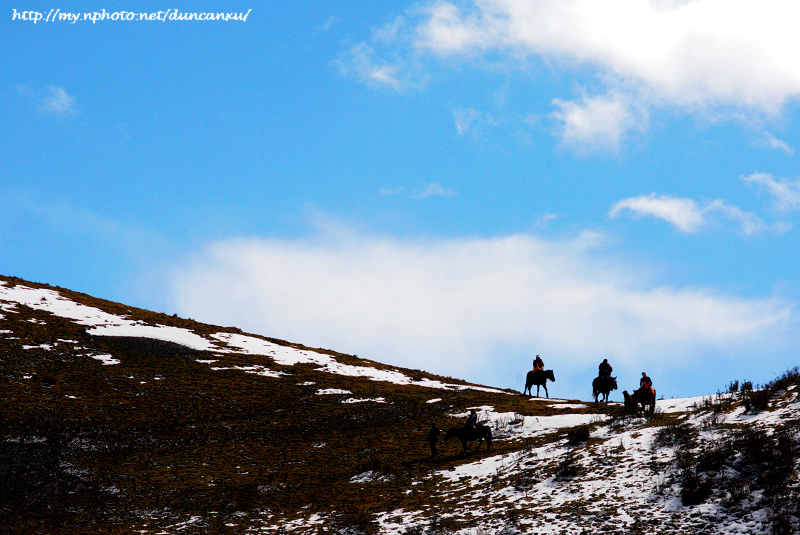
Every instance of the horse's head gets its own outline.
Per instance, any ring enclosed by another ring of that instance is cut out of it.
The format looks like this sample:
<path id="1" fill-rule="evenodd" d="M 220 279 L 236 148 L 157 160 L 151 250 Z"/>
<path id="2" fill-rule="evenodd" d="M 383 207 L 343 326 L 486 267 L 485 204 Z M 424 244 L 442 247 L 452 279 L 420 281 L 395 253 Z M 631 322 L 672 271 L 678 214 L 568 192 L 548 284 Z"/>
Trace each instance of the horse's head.
<path id="1" fill-rule="evenodd" d="M 554 382 L 555 382 L 555 379 L 554 374 L 552 369 L 550 369 L 545 371 L 545 375 L 546 379 L 548 379 Z"/>
<path id="2" fill-rule="evenodd" d="M 610 384 L 610 390 L 616 390 L 618 387 L 616 377 L 610 377 L 609 386 Z"/>

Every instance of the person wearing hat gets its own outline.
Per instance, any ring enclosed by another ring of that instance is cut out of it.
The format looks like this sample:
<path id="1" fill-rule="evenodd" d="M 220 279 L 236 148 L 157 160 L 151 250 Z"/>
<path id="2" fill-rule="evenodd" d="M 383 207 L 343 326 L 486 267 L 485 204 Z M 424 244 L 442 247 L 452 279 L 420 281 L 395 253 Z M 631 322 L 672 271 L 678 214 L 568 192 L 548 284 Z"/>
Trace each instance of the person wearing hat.
<path id="1" fill-rule="evenodd" d="M 610 377 L 613 370 L 612 366 L 608 362 L 607 358 L 604 358 L 602 362 L 600 363 L 599 368 L 599 377 Z"/>

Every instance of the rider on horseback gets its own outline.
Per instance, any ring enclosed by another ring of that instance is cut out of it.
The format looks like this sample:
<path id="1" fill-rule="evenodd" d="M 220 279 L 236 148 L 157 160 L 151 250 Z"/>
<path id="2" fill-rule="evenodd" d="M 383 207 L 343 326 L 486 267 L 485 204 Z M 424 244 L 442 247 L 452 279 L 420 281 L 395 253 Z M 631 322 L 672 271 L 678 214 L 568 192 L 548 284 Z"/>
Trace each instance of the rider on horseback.
<path id="1" fill-rule="evenodd" d="M 539 354 L 537 354 L 536 357 L 533 362 L 533 371 L 539 371 L 544 369 L 544 364 Z"/>
<path id="2" fill-rule="evenodd" d="M 650 377 L 643 371 L 642 376 L 640 380 L 640 390 L 643 392 L 648 391 L 655 398 L 655 391 L 653 387 L 653 383 Z"/>
<path id="3" fill-rule="evenodd" d="M 470 429 L 474 430 L 476 429 L 477 421 L 477 414 L 475 410 L 476 409 L 472 409 L 467 419 L 465 426 L 466 427 Z"/>
<path id="4" fill-rule="evenodd" d="M 608 362 L 607 358 L 604 358 L 602 362 L 600 363 L 599 368 L 599 377 L 610 377 L 613 370 L 612 366 Z"/>

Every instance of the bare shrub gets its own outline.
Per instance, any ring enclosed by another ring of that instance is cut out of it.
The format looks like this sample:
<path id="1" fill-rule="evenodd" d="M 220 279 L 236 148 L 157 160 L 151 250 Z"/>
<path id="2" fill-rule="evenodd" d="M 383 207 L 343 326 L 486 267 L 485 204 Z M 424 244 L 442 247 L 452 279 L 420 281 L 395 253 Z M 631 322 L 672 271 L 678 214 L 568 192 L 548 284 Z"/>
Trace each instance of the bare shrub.
<path id="1" fill-rule="evenodd" d="M 570 445 L 576 445 L 585 442 L 589 439 L 590 434 L 590 430 L 588 425 L 584 425 L 569 430 L 567 435 L 568 437 L 568 441 Z"/>

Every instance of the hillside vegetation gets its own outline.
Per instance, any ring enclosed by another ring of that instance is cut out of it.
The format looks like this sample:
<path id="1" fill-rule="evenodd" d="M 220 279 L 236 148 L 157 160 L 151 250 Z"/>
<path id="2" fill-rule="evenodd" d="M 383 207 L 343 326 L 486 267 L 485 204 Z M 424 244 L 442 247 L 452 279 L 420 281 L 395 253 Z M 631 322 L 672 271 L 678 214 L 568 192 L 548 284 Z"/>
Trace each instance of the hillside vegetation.
<path id="1" fill-rule="evenodd" d="M 0 482 L 0 531 L 11 533 L 469 533 L 795 533 L 798 529 L 798 450 L 800 374 L 795 369 L 762 388 L 739 388 L 702 398 L 658 401 L 654 416 L 625 415 L 621 404 L 598 405 L 575 400 L 531 399 L 514 392 L 387 365 L 365 359 L 131 307 L 63 289 L 0 276 Z M 459 441 L 439 442 L 440 455 L 432 458 L 425 437 L 432 423 L 443 429 L 461 424 L 472 407 L 494 433 L 493 449 L 462 453 Z"/>

